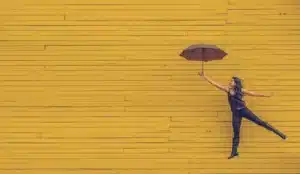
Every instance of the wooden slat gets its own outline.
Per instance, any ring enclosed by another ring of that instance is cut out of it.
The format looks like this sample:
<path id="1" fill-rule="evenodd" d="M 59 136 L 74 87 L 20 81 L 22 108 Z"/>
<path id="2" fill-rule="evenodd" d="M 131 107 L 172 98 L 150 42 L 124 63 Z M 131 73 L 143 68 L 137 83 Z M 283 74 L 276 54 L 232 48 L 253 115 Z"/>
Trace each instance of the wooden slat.
<path id="1" fill-rule="evenodd" d="M 16 21 L 63 21 L 64 19 L 64 15 L 62 14 L 44 15 L 46 14 L 42 15 L 37 14 L 35 15 L 26 15 L 22 14 L 18 15 L 11 15 L 13 14 L 8 15 L 4 15 L 0 13 L 0 20 L 1 22 Z"/>
<path id="2" fill-rule="evenodd" d="M 120 21 L 122 20 L 115 21 L 117 20 L 109 21 L 83 21 L 85 23 L 82 23 L 82 21 L 68 21 L 69 20 L 63 21 L 12 21 L 7 21 L 1 25 L 16 26 L 21 26 L 25 25 L 30 26 L 49 26 L 53 25 L 68 26 L 74 26 L 78 25 L 89 26 L 99 26 L 97 25 L 104 26 L 110 26 L 108 25 L 116 26 L 125 25 L 129 26 L 134 25 L 151 26 L 162 25 L 160 26 L 173 25 L 202 25 L 206 26 L 209 25 L 225 25 L 225 21 L 218 19 L 220 20 L 204 21 L 200 21 L 202 20 L 196 21 L 145 21 L 141 21 L 133 20 L 129 22 L 130 21 Z M 86 39 L 89 40 L 91 39 Z"/>

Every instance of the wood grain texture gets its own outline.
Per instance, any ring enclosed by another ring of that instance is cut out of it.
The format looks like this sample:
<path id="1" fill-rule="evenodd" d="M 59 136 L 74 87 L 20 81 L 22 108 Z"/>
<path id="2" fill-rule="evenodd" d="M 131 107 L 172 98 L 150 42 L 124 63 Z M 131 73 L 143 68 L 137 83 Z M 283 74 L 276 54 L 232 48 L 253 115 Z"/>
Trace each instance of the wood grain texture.
<path id="1" fill-rule="evenodd" d="M 1 111 L 0 134 L 0 173 L 9 174 L 164 174 L 244 174 L 248 173 L 263 174 L 296 174 L 300 172 L 300 107 L 300 84 L 299 79 L 300 51 L 300 3 L 296 0 L 256 0 L 252 1 L 240 0 L 153 0 L 145 2 L 136 0 L 69 0 L 11 0 L 2 3 L 0 9 L 0 107 Z M 244 80 L 246 88 L 263 93 L 275 93 L 274 97 L 266 99 L 246 97 L 248 106 L 263 119 L 286 133 L 289 137 L 287 141 L 282 141 L 275 135 L 245 120 L 242 125 L 240 152 L 240 159 L 227 160 L 231 147 L 232 130 L 231 125 L 231 117 L 226 96 L 212 87 L 197 75 L 201 67 L 200 62 L 189 62 L 179 56 L 180 51 L 190 45 L 198 43 L 216 44 L 230 54 L 222 61 L 205 63 L 205 72 L 215 80 L 226 84 L 232 75 L 240 75 Z"/>

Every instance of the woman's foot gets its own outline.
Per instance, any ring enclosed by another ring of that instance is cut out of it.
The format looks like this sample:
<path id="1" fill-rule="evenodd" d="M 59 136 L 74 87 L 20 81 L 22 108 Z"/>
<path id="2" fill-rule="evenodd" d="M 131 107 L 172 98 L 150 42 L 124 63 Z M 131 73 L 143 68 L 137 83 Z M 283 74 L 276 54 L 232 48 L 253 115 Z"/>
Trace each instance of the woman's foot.
<path id="1" fill-rule="evenodd" d="M 227 158 L 230 159 L 231 159 L 239 155 L 239 153 L 235 152 L 237 153 L 233 153 Z"/>
<path id="2" fill-rule="evenodd" d="M 287 136 L 280 132 L 278 133 L 277 133 L 281 138 L 285 140 L 287 137 Z"/>

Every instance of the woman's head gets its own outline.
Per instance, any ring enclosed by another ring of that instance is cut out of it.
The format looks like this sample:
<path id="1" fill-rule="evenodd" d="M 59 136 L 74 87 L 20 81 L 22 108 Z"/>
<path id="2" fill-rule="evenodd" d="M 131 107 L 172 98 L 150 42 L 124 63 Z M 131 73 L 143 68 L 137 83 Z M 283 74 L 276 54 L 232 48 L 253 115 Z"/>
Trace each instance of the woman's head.
<path id="1" fill-rule="evenodd" d="M 234 76 L 229 84 L 230 87 L 233 88 L 240 89 L 241 90 L 243 88 L 242 81 L 241 79 L 235 76 Z"/>

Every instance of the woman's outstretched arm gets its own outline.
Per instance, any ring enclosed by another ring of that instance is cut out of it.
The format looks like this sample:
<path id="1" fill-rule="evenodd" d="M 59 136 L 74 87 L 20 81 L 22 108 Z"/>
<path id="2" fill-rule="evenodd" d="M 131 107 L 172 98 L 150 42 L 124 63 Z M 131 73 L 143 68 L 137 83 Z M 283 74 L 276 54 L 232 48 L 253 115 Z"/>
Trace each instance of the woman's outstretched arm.
<path id="1" fill-rule="evenodd" d="M 246 95 L 250 96 L 263 97 L 270 97 L 273 95 L 269 95 L 261 94 L 255 92 L 249 91 L 245 89 L 242 89 L 242 92 Z"/>
<path id="2" fill-rule="evenodd" d="M 225 92 L 229 92 L 229 89 L 225 86 L 219 84 L 208 77 L 203 74 L 205 73 L 199 73 L 200 77 L 201 76 L 207 81 L 214 86 L 221 90 Z"/>

